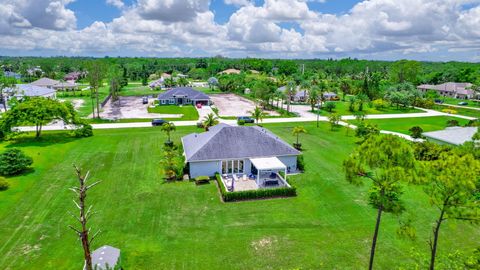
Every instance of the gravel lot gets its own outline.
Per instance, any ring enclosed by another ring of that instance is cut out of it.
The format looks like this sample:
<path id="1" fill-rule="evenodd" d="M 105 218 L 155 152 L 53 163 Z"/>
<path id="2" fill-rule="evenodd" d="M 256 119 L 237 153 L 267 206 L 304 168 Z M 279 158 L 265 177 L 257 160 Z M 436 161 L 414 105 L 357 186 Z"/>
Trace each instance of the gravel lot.
<path id="1" fill-rule="evenodd" d="M 142 104 L 142 97 L 127 96 L 125 97 L 120 97 L 118 101 L 112 103 L 111 99 L 103 108 L 103 110 L 100 114 L 101 118 L 112 119 L 118 119 L 151 118 L 181 118 L 183 114 L 162 114 L 148 113 L 147 109 L 150 104 Z M 150 98 L 148 103 L 152 103 L 154 99 Z"/>
<path id="2" fill-rule="evenodd" d="M 237 95 L 233 94 L 214 94 L 209 96 L 217 108 L 218 108 L 220 116 L 233 116 L 237 117 L 240 116 L 249 116 L 254 109 L 256 105 L 252 101 Z M 268 114 L 274 116 L 278 116 L 279 114 L 273 111 L 264 111 Z"/>

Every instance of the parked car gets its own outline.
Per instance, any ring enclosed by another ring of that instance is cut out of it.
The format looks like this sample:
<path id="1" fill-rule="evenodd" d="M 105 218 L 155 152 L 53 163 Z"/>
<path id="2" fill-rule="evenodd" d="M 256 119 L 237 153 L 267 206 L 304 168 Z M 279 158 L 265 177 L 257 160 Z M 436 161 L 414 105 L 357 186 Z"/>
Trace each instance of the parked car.
<path id="1" fill-rule="evenodd" d="M 199 110 L 200 109 L 202 108 L 202 104 L 201 103 L 197 103 L 196 106 Z"/>
<path id="2" fill-rule="evenodd" d="M 239 121 L 243 120 L 245 124 L 246 123 L 253 123 L 256 121 L 252 118 L 247 116 L 240 116 L 242 117 L 238 117 L 237 120 L 238 121 Z"/>
<path id="3" fill-rule="evenodd" d="M 148 97 L 144 96 L 142 99 L 142 104 L 148 104 Z"/>
<path id="4" fill-rule="evenodd" d="M 466 101 L 463 102 L 459 102 L 458 105 L 460 105 L 464 106 L 468 105 L 468 102 L 464 102 Z"/>
<path id="5" fill-rule="evenodd" d="M 438 104 L 442 104 L 445 102 L 443 100 L 439 99 L 435 99 L 434 102 Z"/>
<path id="6" fill-rule="evenodd" d="M 168 122 L 162 119 L 153 119 L 152 122 L 152 126 L 161 126 L 165 124 L 166 123 Z"/>

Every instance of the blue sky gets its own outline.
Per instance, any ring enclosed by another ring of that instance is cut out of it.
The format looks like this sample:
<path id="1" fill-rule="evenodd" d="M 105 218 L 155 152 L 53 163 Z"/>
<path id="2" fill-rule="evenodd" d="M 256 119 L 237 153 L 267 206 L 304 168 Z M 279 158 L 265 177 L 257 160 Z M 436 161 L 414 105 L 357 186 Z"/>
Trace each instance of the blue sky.
<path id="1" fill-rule="evenodd" d="M 480 0 L 322 0 L 0 0 L 0 33 L 4 38 L 0 39 L 0 55 L 34 55 L 47 56 L 56 55 L 79 56 L 183 56 L 187 57 L 221 55 L 235 57 L 295 58 L 334 58 L 353 57 L 365 59 L 381 59 L 385 60 L 412 59 L 434 61 L 480 61 Z"/>

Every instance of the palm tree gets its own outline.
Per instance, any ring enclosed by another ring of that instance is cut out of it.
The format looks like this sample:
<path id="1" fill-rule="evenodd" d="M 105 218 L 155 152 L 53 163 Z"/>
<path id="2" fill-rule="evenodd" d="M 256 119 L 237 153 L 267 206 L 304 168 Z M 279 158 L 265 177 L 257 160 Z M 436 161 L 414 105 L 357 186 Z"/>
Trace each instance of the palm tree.
<path id="1" fill-rule="evenodd" d="M 312 86 L 309 90 L 308 93 L 308 100 L 311 106 L 312 112 L 316 111 L 315 110 L 315 105 L 318 103 L 319 99 L 319 92 L 316 86 Z"/>
<path id="2" fill-rule="evenodd" d="M 166 133 L 168 138 L 167 143 L 167 144 L 171 144 L 171 140 L 170 133 L 176 130 L 176 127 L 173 122 L 167 122 L 161 126 L 161 130 L 165 132 Z"/>
<path id="3" fill-rule="evenodd" d="M 287 112 L 290 112 L 290 105 L 291 101 L 295 95 L 296 91 L 296 83 L 293 81 L 289 81 L 286 87 L 287 93 Z"/>
<path id="4" fill-rule="evenodd" d="M 296 144 L 295 142 L 294 146 L 296 149 L 300 149 L 301 148 L 301 144 L 299 142 L 299 135 L 303 133 L 306 133 L 306 129 L 302 126 L 297 126 L 293 128 L 292 133 L 295 137 L 296 135 Z"/>
<path id="5" fill-rule="evenodd" d="M 205 129 L 205 131 L 208 131 L 210 127 L 217 125 L 219 123 L 218 118 L 214 115 L 216 114 L 211 113 L 207 115 L 206 115 L 203 120 L 203 125 Z"/>
<path id="6" fill-rule="evenodd" d="M 256 106 L 254 110 L 251 113 L 252 119 L 253 117 L 256 121 L 257 126 L 260 119 L 261 122 L 266 114 L 264 112 L 260 107 Z"/>

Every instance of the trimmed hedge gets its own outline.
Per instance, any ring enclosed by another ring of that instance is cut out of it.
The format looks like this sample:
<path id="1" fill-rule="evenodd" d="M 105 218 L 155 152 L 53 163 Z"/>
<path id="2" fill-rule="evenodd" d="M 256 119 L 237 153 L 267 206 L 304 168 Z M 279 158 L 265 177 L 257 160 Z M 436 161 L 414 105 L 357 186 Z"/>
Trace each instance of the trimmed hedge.
<path id="1" fill-rule="evenodd" d="M 253 190 L 246 191 L 232 192 L 228 192 L 225 187 L 221 179 L 220 174 L 216 174 L 216 179 L 224 202 L 229 202 L 245 200 L 256 199 L 260 199 L 280 197 L 291 197 L 296 196 L 296 187 L 287 187 L 273 188 Z"/>
<path id="2" fill-rule="evenodd" d="M 195 182 L 197 185 L 202 184 L 204 184 L 209 183 L 210 179 L 208 176 L 199 176 L 195 178 Z"/>

